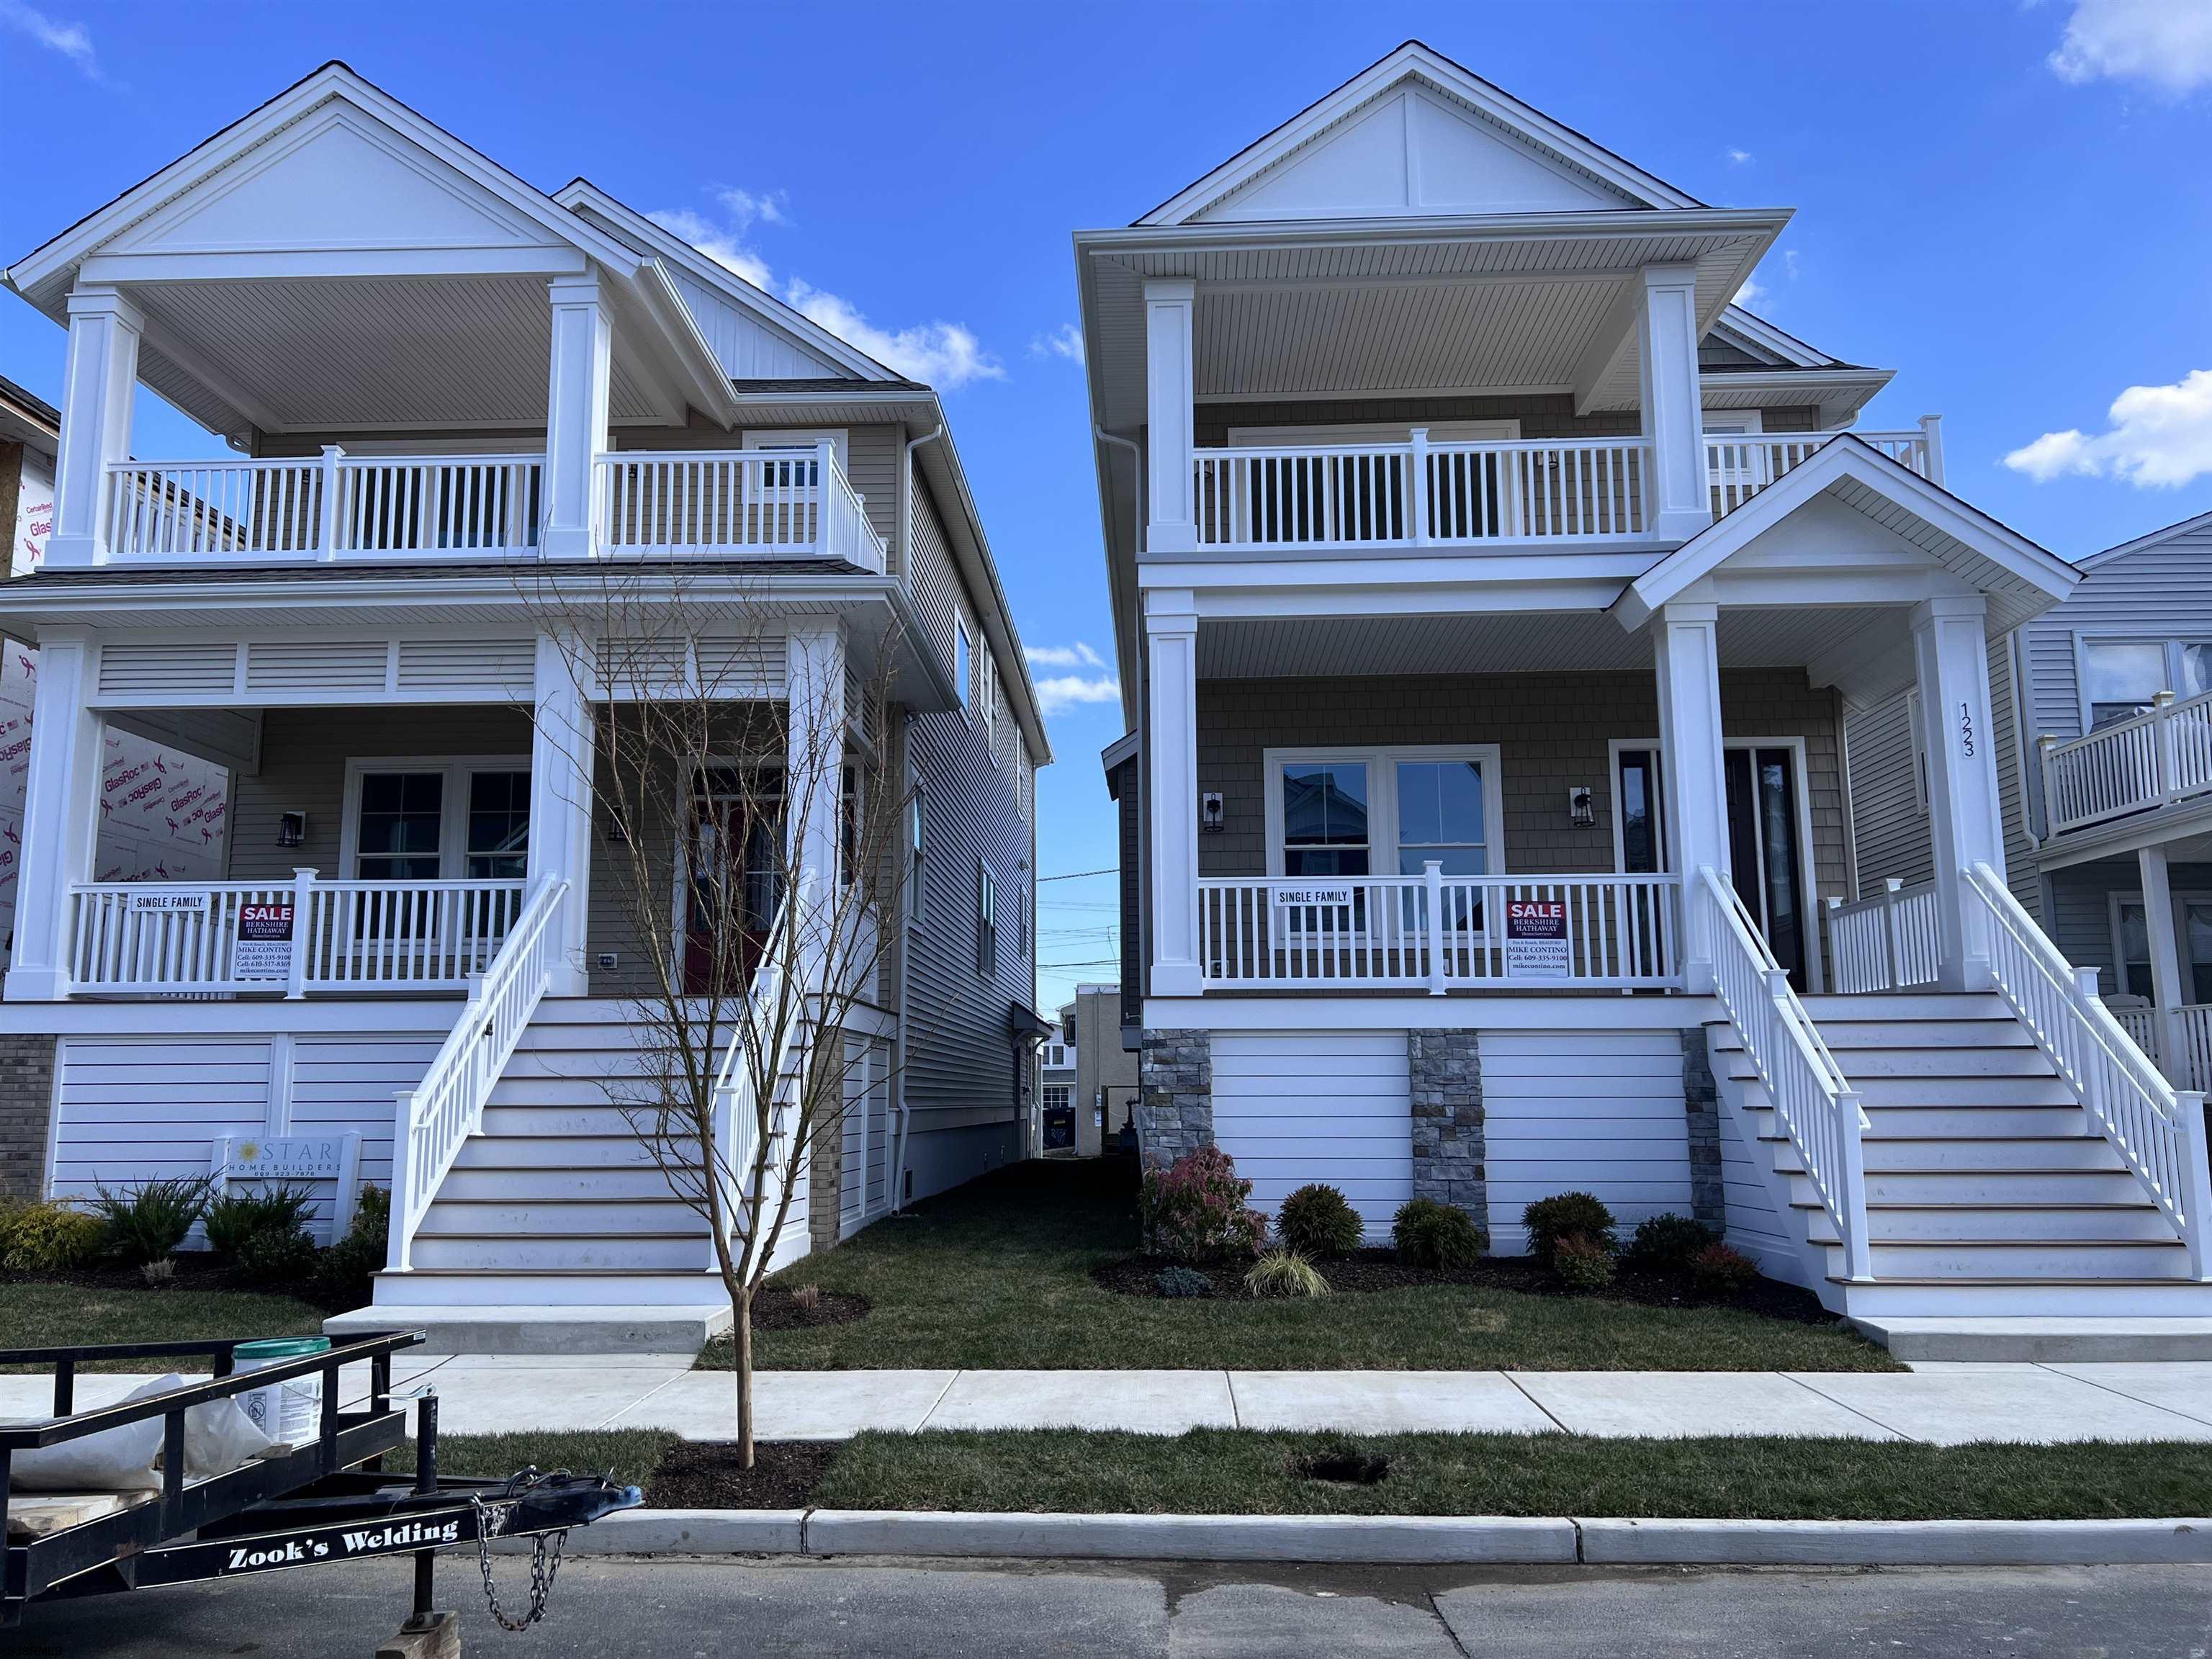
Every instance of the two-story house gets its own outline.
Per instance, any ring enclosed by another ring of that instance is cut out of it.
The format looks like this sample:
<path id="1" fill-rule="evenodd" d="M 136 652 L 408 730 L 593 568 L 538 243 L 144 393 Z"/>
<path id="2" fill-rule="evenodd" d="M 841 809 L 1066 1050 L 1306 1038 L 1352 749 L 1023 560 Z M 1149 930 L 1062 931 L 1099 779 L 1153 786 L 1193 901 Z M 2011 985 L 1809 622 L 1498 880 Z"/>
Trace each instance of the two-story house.
<path id="1" fill-rule="evenodd" d="M 52 1071 L 41 1149 L 52 1194 L 205 1171 L 223 1141 L 270 1136 L 350 1137 L 360 1178 L 394 1186 L 392 1260 L 364 1319 L 442 1322 L 478 1340 L 551 1308 L 570 1342 L 691 1340 L 726 1317 L 704 1230 L 652 1164 L 607 1088 L 633 1053 L 643 943 L 619 904 L 601 787 L 613 704 L 651 693 L 615 670 L 647 639 L 676 694 L 783 707 L 786 793 L 888 791 L 909 802 L 901 903 L 866 1002 L 845 1024 L 850 1110 L 798 1194 L 787 1255 L 1023 1153 L 1033 981 L 1034 771 L 1049 750 L 988 544 L 939 400 L 581 179 L 549 196 L 336 63 L 322 68 L 16 262 L 6 283 L 70 332 L 52 536 L 41 568 L 0 591 L 0 628 L 40 653 L 17 904 L 0 1027 L 17 1059 Z M 98 755 L 108 731 L 149 736 L 229 768 L 233 809 L 222 880 L 102 882 Z M 685 842 L 660 851 L 685 962 L 720 960 L 729 916 L 696 913 L 685 860 L 736 857 L 774 814 L 740 824 L 726 774 L 704 767 L 668 786 L 691 794 Z M 218 459 L 149 459 L 132 442 L 133 398 L 157 392 L 238 452 Z M 792 819 L 793 866 L 825 879 L 841 858 L 836 813 Z M 888 686 L 885 719 L 857 706 L 860 685 Z"/>
<path id="2" fill-rule="evenodd" d="M 1782 1277 L 1893 1335 L 1917 1320 L 2212 1314 L 2203 1128 L 2010 892 L 2001 807 L 2013 738 L 2005 637 L 2067 596 L 2080 573 L 1946 489 L 1938 422 L 1877 433 L 1852 424 L 1889 375 L 1827 356 L 1730 303 L 1791 216 L 1785 209 L 1711 207 L 1416 42 L 1407 44 L 1127 225 L 1074 236 L 1104 538 L 1130 735 L 1104 756 L 1125 817 L 1125 1021 L 1141 1046 L 1143 1153 L 1155 1165 L 1208 1139 L 1231 1152 L 1264 1207 L 1307 1181 L 1335 1183 L 1376 1233 L 1416 1194 L 1465 1206 L 1512 1250 L 1528 1200 L 1570 1188 L 1597 1192 L 1626 1224 L 1665 1210 L 1696 1215 Z M 1911 691 L 1927 712 L 1924 939 L 1933 990 L 1902 995 L 1827 949 L 1823 902 L 1856 896 L 1843 744 L 1847 714 Z"/>

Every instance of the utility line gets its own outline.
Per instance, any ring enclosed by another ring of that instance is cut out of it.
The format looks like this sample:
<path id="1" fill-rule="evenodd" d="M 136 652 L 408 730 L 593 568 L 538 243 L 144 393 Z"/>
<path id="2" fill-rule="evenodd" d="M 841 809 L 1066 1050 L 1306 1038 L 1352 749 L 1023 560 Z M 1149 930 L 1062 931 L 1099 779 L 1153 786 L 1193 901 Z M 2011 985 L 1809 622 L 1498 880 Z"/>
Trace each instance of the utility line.
<path id="1" fill-rule="evenodd" d="M 1071 872 L 1040 877 L 1036 878 L 1040 884 L 1045 883 L 1091 878 L 1120 873 L 1118 866 L 1085 872 Z"/>

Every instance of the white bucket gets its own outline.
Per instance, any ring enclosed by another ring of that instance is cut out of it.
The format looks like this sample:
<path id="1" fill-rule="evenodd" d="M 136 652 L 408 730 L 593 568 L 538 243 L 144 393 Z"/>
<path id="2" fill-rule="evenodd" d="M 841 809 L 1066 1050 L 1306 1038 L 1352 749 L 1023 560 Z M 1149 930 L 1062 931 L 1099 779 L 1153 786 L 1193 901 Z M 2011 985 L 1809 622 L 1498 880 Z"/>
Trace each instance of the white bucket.
<path id="1" fill-rule="evenodd" d="M 238 1395 L 238 1403 L 249 1418 L 278 1444 L 298 1446 L 312 1442 L 319 1432 L 323 1395 L 323 1373 L 315 1372 L 282 1380 Z M 234 1351 L 234 1374 L 243 1374 L 328 1352 L 331 1344 L 327 1337 L 303 1337 L 241 1343 Z"/>

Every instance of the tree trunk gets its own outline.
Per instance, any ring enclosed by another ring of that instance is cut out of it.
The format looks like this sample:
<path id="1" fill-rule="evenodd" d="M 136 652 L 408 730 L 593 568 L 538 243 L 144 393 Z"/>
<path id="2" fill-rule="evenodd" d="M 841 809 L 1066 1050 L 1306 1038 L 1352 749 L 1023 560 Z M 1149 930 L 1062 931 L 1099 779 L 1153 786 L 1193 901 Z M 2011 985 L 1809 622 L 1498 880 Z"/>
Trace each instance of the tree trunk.
<path id="1" fill-rule="evenodd" d="M 753 1288 L 747 1286 L 739 1289 L 732 1298 L 738 1445 L 740 1467 L 748 1470 L 755 1466 L 752 1338 L 749 1316 Z"/>

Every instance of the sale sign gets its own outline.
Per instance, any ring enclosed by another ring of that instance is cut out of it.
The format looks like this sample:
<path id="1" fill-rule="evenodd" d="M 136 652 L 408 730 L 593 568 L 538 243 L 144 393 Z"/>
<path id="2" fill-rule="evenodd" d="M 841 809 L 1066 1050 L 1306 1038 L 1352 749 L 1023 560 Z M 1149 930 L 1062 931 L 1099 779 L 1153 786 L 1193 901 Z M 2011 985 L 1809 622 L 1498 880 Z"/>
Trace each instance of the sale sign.
<path id="1" fill-rule="evenodd" d="M 233 957 L 233 974 L 238 979 L 289 980 L 292 969 L 295 926 L 295 904 L 289 901 L 246 903 L 240 907 Z"/>
<path id="2" fill-rule="evenodd" d="M 1567 927 L 1567 906 L 1564 900 L 1514 899 L 1505 903 L 1504 966 L 1510 979 L 1562 981 L 1572 977 Z"/>

